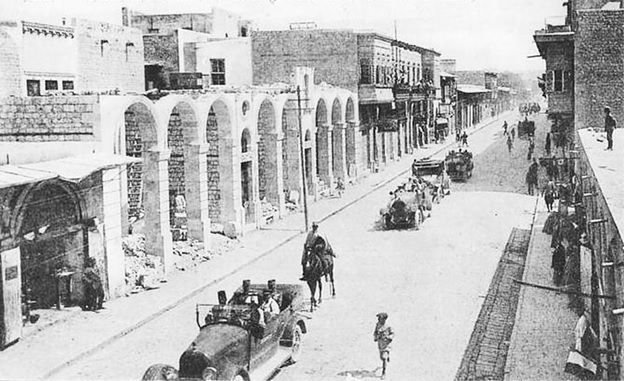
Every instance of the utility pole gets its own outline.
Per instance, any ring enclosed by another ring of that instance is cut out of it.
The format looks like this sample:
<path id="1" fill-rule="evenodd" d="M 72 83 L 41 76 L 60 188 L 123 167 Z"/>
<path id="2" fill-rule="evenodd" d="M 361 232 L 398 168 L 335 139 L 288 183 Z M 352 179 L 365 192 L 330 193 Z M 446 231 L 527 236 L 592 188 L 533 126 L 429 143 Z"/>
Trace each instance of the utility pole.
<path id="1" fill-rule="evenodd" d="M 300 90 L 300 86 L 297 86 L 298 123 L 299 125 L 299 138 L 300 158 L 302 178 L 302 192 L 304 209 L 305 227 L 305 231 L 308 231 L 309 227 L 308 211 L 307 200 L 307 188 L 306 179 L 307 181 L 306 166 L 304 160 L 304 152 L 303 135 L 301 101 Z"/>

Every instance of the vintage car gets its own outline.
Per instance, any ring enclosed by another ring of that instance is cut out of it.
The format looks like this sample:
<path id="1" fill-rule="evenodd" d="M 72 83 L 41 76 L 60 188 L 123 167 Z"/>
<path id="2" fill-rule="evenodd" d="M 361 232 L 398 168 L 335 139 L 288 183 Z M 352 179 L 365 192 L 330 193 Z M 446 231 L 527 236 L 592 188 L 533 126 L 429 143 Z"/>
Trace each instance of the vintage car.
<path id="1" fill-rule="evenodd" d="M 391 198 L 386 207 L 380 210 L 380 214 L 385 228 L 390 229 L 404 227 L 413 227 L 418 228 L 423 219 L 422 208 L 418 207 L 421 203 L 417 192 L 409 191 L 397 190 L 391 193 Z"/>
<path id="2" fill-rule="evenodd" d="M 226 303 L 225 291 L 220 291 L 220 304 L 196 304 L 196 321 L 200 330 L 198 335 L 180 357 L 178 370 L 171 366 L 163 364 L 151 365 L 144 374 L 143 380 L 229 380 L 244 381 L 267 380 L 287 361 L 296 362 L 302 350 L 302 336 L 307 332 L 304 317 L 300 312 L 303 308 L 303 289 L 302 285 L 277 284 L 271 290 L 273 297 L 279 304 L 280 312 L 272 315 L 262 312 L 257 306 L 264 291 L 269 289 L 268 285 L 252 284 L 246 293 L 239 287 L 232 299 Z"/>
<path id="3" fill-rule="evenodd" d="M 474 168 L 472 152 L 464 150 L 457 151 L 451 150 L 447 155 L 445 159 L 445 163 L 448 175 L 453 181 L 466 181 L 472 177 L 472 172 Z"/>
<path id="4" fill-rule="evenodd" d="M 420 178 L 435 187 L 435 197 L 437 201 L 446 195 L 450 194 L 450 184 L 444 160 L 434 159 L 428 157 L 414 160 L 412 167 L 412 176 Z"/>

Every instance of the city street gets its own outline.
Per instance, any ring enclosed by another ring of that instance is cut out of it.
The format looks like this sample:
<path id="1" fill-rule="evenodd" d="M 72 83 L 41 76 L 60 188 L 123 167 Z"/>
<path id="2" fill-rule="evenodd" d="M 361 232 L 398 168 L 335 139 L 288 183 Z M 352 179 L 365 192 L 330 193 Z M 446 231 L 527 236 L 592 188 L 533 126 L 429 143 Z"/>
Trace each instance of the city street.
<path id="1" fill-rule="evenodd" d="M 387 202 L 388 193 L 395 184 L 389 184 L 322 223 L 320 229 L 327 233 L 338 255 L 335 266 L 336 298 L 329 298 L 326 287 L 324 302 L 308 323 L 310 333 L 305 338 L 303 355 L 297 364 L 283 368 L 275 378 L 281 380 L 310 380 L 378 377 L 380 373 L 377 349 L 372 339 L 376 313 L 385 310 L 396 333 L 388 377 L 396 380 L 415 375 L 419 379 L 452 379 L 458 367 L 495 268 L 513 227 L 529 229 L 536 198 L 514 193 L 491 192 L 491 175 L 512 163 L 495 159 L 502 148 L 507 155 L 498 121 L 471 136 L 470 147 L 477 163 L 473 179 L 467 184 L 453 184 L 451 195 L 442 200 L 419 230 L 385 231 L 379 228 L 379 209 Z M 280 282 L 297 282 L 300 274 L 299 258 L 302 242 L 295 240 L 213 287 L 195 299 L 183 304 L 53 376 L 58 379 L 138 379 L 150 364 L 159 363 L 177 364 L 179 356 L 196 334 L 194 306 L 195 302 L 216 302 L 216 291 L 223 288 L 230 293 L 245 277 L 259 283 L 275 277 Z M 525 151 L 518 150 L 508 159 L 524 169 L 526 162 Z M 514 188 L 522 182 L 525 169 L 512 172 L 523 177 L 520 181 L 513 175 L 504 179 Z"/>

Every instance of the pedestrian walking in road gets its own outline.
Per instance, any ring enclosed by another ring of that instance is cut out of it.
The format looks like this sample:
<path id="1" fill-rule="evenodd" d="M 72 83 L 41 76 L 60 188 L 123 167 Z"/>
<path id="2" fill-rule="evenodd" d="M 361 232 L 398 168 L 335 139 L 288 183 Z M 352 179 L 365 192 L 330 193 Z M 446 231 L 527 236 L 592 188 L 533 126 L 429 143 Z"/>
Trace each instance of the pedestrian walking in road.
<path id="1" fill-rule="evenodd" d="M 550 179 L 545 187 L 543 192 L 545 203 L 547 207 L 548 212 L 552 212 L 555 195 L 555 185 L 553 181 L 551 180 Z"/>
<path id="2" fill-rule="evenodd" d="M 613 141 L 612 134 L 613 136 L 613 131 L 616 127 L 616 123 L 615 119 L 611 116 L 611 111 L 609 107 L 608 106 L 604 108 L 605 118 L 605 129 L 607 136 L 607 140 L 608 144 L 606 150 L 613 150 Z"/>
<path id="3" fill-rule="evenodd" d="M 504 132 L 504 136 L 508 134 L 508 125 L 506 121 L 505 120 L 503 126 Z"/>
<path id="4" fill-rule="evenodd" d="M 507 144 L 509 153 L 511 154 L 511 153 L 513 146 L 513 142 L 511 136 L 508 135 L 507 140 Z"/>
<path id="5" fill-rule="evenodd" d="M 468 136 L 466 132 L 467 131 L 464 131 L 461 137 L 462 141 L 462 146 L 468 146 Z"/>
<path id="6" fill-rule="evenodd" d="M 516 128 L 512 127 L 511 132 L 511 137 L 512 141 L 515 140 L 515 129 Z M 519 128 L 520 123 L 519 121 L 518 126 Z"/>
<path id="7" fill-rule="evenodd" d="M 551 266 L 553 269 L 553 281 L 556 286 L 558 286 L 561 284 L 564 272 L 565 264 L 566 260 L 565 249 L 560 241 L 552 254 Z"/>
<path id="8" fill-rule="evenodd" d="M 381 379 L 385 378 L 387 367 L 387 363 L 390 362 L 390 345 L 394 337 L 394 333 L 391 327 L 387 323 L 388 314 L 384 312 L 381 312 L 376 315 L 378 319 L 374 332 L 374 341 L 377 342 L 380 358 L 382 362 L 382 372 Z"/>
<path id="9" fill-rule="evenodd" d="M 536 159 L 533 159 L 533 162 L 530 166 L 527 172 L 526 178 L 526 182 L 528 187 L 528 194 L 530 195 L 534 195 L 534 191 L 537 187 L 538 179 L 538 165 Z"/>
<path id="10" fill-rule="evenodd" d="M 545 147 L 546 155 L 549 156 L 550 156 L 551 152 L 551 134 L 549 133 L 547 133 L 546 138 Z"/>
<path id="11" fill-rule="evenodd" d="M 529 142 L 527 157 L 527 160 L 531 160 L 533 155 L 535 144 L 533 139 L 531 138 Z"/>

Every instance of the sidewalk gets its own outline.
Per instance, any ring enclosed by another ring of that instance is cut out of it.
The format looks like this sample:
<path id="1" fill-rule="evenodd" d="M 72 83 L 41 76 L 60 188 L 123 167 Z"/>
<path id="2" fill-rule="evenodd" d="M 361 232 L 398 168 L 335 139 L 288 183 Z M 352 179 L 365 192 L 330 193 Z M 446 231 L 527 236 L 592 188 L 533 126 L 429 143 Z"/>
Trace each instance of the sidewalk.
<path id="1" fill-rule="evenodd" d="M 276 248 L 295 239 L 302 239 L 303 215 L 299 213 L 290 215 L 261 230 L 249 232 L 242 238 L 240 247 L 184 272 L 174 272 L 160 289 L 145 292 L 126 298 L 120 298 L 105 303 L 105 309 L 98 312 L 78 312 L 70 314 L 67 318 L 28 336 L 0 353 L 0 379 L 34 379 L 47 378 L 65 367 L 89 355 L 195 296 L 208 287 L 222 281 L 270 253 Z M 389 163 L 378 173 L 373 173 L 362 179 L 354 187 L 348 187 L 342 198 L 323 199 L 310 205 L 310 221 L 323 221 L 384 185 L 409 171 L 412 159 L 433 155 L 455 145 L 454 139 L 445 144 L 428 146 Z M 513 114 L 509 112 L 468 131 L 472 134 L 489 125 Z M 237 285 L 240 280 L 231 281 Z"/>
<path id="2" fill-rule="evenodd" d="M 569 297 L 565 294 L 523 285 L 521 289 L 515 323 L 505 370 L 505 380 L 577 380 L 574 376 L 563 372 L 569 350 L 574 341 L 573 331 L 578 318 L 574 311 L 568 308 Z M 543 200 L 540 198 L 532 232 L 523 281 L 546 286 L 554 287 L 551 265 L 551 236 L 541 231 L 548 215 Z"/>

